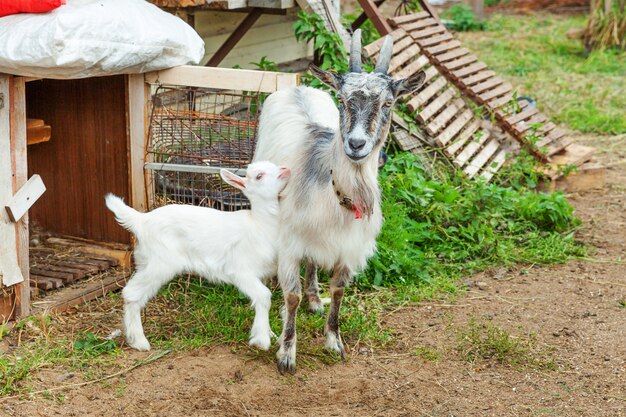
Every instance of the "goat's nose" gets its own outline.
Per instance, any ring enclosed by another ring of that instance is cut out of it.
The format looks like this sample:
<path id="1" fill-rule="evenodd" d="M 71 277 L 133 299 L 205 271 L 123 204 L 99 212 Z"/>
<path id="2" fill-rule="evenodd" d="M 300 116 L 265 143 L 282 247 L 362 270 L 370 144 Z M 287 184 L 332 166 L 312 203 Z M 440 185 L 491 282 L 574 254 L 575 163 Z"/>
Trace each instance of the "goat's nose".
<path id="1" fill-rule="evenodd" d="M 366 140 L 358 138 L 351 138 L 349 141 L 349 146 L 352 151 L 357 152 L 364 148 L 365 144 L 366 144 Z"/>

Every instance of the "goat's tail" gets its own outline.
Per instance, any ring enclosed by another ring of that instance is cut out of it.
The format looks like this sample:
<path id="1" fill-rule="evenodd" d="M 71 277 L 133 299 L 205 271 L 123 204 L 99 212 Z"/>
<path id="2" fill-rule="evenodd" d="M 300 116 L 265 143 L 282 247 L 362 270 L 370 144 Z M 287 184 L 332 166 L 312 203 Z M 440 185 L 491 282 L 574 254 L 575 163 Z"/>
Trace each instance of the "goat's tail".
<path id="1" fill-rule="evenodd" d="M 111 193 L 110 193 L 105 196 L 105 203 L 109 210 L 113 212 L 118 223 L 123 227 L 137 235 L 139 231 L 141 213 L 126 205 L 121 198 Z"/>

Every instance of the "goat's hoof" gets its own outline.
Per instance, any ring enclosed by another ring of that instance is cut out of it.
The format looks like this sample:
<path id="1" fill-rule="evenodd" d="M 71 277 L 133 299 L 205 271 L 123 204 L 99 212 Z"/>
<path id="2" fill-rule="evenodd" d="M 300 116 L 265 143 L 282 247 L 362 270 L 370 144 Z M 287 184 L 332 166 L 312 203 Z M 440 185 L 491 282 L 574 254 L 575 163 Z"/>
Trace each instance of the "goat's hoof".
<path id="1" fill-rule="evenodd" d="M 140 351 L 150 351 L 151 349 L 150 343 L 148 341 L 145 337 L 134 340 L 127 340 L 128 345 L 134 349 Z"/>
<path id="2" fill-rule="evenodd" d="M 249 340 L 249 345 L 256 348 L 266 351 L 270 348 L 271 344 L 271 338 L 269 334 L 268 335 L 264 335 L 262 336 L 258 335 L 253 337 Z"/>
<path id="3" fill-rule="evenodd" d="M 278 370 L 281 375 L 289 374 L 294 375 L 296 370 L 295 360 L 288 355 L 277 355 L 278 358 L 277 362 L 277 366 Z"/>

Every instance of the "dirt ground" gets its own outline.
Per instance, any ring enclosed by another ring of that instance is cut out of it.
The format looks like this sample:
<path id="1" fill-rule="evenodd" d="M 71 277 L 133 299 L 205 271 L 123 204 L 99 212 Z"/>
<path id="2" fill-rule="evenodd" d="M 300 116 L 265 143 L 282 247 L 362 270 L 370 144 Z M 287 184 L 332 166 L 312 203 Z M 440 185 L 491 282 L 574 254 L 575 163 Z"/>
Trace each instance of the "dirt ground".
<path id="1" fill-rule="evenodd" d="M 156 361 L 104 382 L 64 391 L 63 401 L 38 396 L 35 400 L 15 399 L 0 400 L 0 415 L 17 416 L 294 416 L 526 416 L 545 415 L 607 417 L 626 416 L 626 309 L 619 305 L 626 300 L 626 264 L 601 262 L 601 260 L 626 260 L 626 137 L 597 137 L 579 137 L 578 141 L 599 147 L 597 160 L 608 166 L 606 189 L 569 196 L 585 226 L 577 236 L 595 248 L 594 261 L 575 261 L 552 267 L 528 266 L 490 271 L 465 279 L 470 289 L 455 300 L 432 301 L 399 309 L 384 317 L 384 325 L 396 333 L 396 344 L 385 349 L 353 348 L 346 362 L 310 367 L 300 366 L 295 376 L 283 377 L 278 374 L 270 355 L 256 356 L 246 349 L 234 350 L 224 347 L 169 354 Z M 459 354 L 454 328 L 463 328 L 472 316 L 518 335 L 524 332 L 536 333 L 537 344 L 552 350 L 557 366 L 555 370 L 520 369 L 492 361 L 467 362 Z M 72 383 L 71 375 L 45 375 L 41 378 L 56 383 Z M 426 360 L 414 354 L 419 347 L 438 353 L 436 360 Z M 123 361 L 130 363 L 149 354 L 129 351 Z"/>

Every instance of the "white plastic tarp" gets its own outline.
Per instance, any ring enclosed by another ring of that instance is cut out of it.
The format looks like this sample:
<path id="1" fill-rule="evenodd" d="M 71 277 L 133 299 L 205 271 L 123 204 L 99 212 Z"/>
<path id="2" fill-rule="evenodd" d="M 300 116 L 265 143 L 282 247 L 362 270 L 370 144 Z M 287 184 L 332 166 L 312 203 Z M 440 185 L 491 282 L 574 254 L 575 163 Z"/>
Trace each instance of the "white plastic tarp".
<path id="1" fill-rule="evenodd" d="M 36 14 L 18 14 L 0 18 L 0 72 L 33 77 L 65 79 L 118 74 L 139 73 L 168 68 L 180 65 L 199 63 L 204 54 L 204 42 L 193 29 L 182 20 L 143 0 L 67 0 L 67 4 L 48 13 Z"/>

